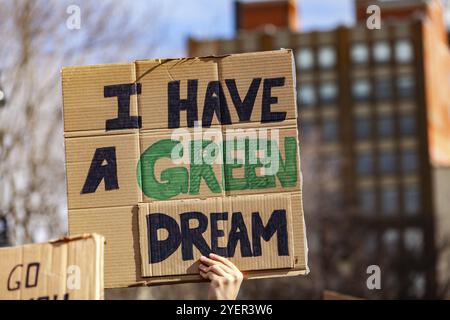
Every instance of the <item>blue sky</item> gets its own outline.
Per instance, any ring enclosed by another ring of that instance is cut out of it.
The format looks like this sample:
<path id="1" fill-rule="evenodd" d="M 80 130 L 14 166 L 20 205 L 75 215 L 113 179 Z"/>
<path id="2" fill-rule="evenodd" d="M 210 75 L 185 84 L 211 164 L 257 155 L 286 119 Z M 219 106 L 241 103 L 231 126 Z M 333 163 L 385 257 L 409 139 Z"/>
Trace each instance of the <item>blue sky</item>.
<path id="1" fill-rule="evenodd" d="M 164 22 L 170 25 L 168 34 L 165 38 L 165 43 L 161 44 L 160 48 L 154 52 L 154 56 L 174 57 L 186 55 L 186 43 L 189 36 L 197 38 L 201 38 L 232 37 L 234 33 L 234 19 L 233 0 L 177 0 L 159 0 L 163 7 L 165 7 L 162 14 L 166 17 Z M 353 0 L 297 0 L 301 28 L 305 31 L 330 29 L 340 24 L 353 24 Z M 150 1 L 147 0 L 138 0 L 139 5 L 135 5 L 136 10 L 144 11 Z"/>

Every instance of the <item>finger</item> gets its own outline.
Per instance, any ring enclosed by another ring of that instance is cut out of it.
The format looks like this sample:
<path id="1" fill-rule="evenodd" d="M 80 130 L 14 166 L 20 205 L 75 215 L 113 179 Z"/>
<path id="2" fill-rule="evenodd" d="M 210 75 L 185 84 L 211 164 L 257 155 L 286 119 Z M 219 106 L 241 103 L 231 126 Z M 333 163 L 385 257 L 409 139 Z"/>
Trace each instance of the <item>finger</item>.
<path id="1" fill-rule="evenodd" d="M 206 272 L 200 271 L 200 275 L 205 279 L 207 280 L 214 281 L 214 280 L 218 281 L 220 277 L 216 274 L 212 272 Z"/>
<path id="2" fill-rule="evenodd" d="M 208 277 L 207 273 L 202 271 L 201 269 L 200 271 L 200 275 L 203 277 L 201 278 L 208 279 Z"/>
<path id="3" fill-rule="evenodd" d="M 207 279 L 207 274 L 201 270 L 200 270 L 199 274 L 200 272 L 200 276 L 202 276 L 202 278 Z"/>
<path id="4" fill-rule="evenodd" d="M 200 263 L 199 265 L 199 269 L 204 272 L 205 272 L 205 273 L 209 271 L 209 266 L 208 266 L 204 264 Z"/>
<path id="5" fill-rule="evenodd" d="M 219 261 L 223 264 L 232 269 L 233 270 L 237 271 L 241 272 L 240 271 L 231 261 L 226 258 L 213 253 L 210 253 L 209 257 L 214 260 Z"/>
<path id="6" fill-rule="evenodd" d="M 200 259 L 201 263 L 202 263 L 210 267 L 214 265 L 222 265 L 224 270 L 229 273 L 233 273 L 234 271 L 227 266 L 223 264 L 219 261 L 213 260 L 204 256 L 201 256 Z"/>
<path id="7" fill-rule="evenodd" d="M 219 276 L 223 277 L 228 278 L 229 274 L 225 269 L 224 271 L 224 266 L 219 264 L 215 264 L 215 265 L 208 267 L 208 270 L 218 275 Z"/>
<path id="8" fill-rule="evenodd" d="M 202 270 L 200 271 L 206 273 L 211 271 L 212 272 L 216 273 L 218 275 L 223 277 L 227 277 L 228 275 L 226 270 L 224 270 L 222 265 L 218 264 L 213 265 L 211 266 L 207 266 L 201 263 L 199 265 L 199 269 Z"/>

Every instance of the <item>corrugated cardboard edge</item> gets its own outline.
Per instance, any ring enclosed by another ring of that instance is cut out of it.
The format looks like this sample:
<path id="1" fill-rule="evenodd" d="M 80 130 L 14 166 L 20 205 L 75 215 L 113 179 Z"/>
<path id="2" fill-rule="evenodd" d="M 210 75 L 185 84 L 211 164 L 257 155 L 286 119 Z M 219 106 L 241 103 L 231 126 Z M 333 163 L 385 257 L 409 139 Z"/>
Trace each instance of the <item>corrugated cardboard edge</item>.
<path id="1" fill-rule="evenodd" d="M 308 246 L 306 225 L 305 218 L 305 212 L 303 202 L 303 180 L 304 182 L 303 176 L 301 156 L 300 139 L 297 139 L 297 147 L 299 159 L 299 173 L 300 179 L 299 183 L 300 187 L 300 203 L 302 210 L 302 217 L 304 236 L 304 247 L 305 263 L 306 269 L 304 275 L 308 275 L 310 271 L 308 263 L 308 256 L 309 250 Z M 295 58 L 293 55 L 293 49 L 282 49 L 280 50 L 287 50 L 292 56 L 292 67 L 293 83 L 296 84 L 297 82 L 297 75 L 295 63 Z M 296 118 L 297 122 L 296 126 L 297 136 L 298 138 L 299 133 L 298 131 L 300 118 L 298 112 L 298 108 L 296 100 Z M 298 97 L 297 86 L 298 85 L 294 85 L 294 97 Z"/>
<path id="2" fill-rule="evenodd" d="M 153 62 L 157 63 L 161 65 L 170 61 L 179 61 L 180 63 L 185 62 L 192 60 L 213 59 L 221 59 L 233 55 L 233 56 L 246 55 L 257 55 L 263 52 L 252 52 L 248 53 L 227 54 L 221 55 L 212 55 L 196 57 L 181 57 L 175 58 L 153 59 L 137 59 L 130 63 L 145 62 Z M 60 72 L 62 77 L 63 72 L 69 71 L 72 69 L 86 68 L 101 67 L 111 67 L 123 64 L 130 64 L 129 63 L 116 63 L 102 64 L 88 65 L 76 66 L 78 65 L 70 66 L 66 66 L 61 68 Z M 264 51 L 264 53 L 268 53 L 291 52 L 292 54 L 292 49 L 280 48 L 282 49 L 274 50 Z M 147 71 L 140 78 L 135 81 L 136 82 L 141 79 L 145 75 L 149 72 Z"/>
<path id="3" fill-rule="evenodd" d="M 85 234 L 69 236 L 65 236 L 61 238 L 50 240 L 46 242 L 35 243 L 31 244 L 27 244 L 9 247 L 1 248 L 0 249 L 14 249 L 22 247 L 32 246 L 37 245 L 41 245 L 50 244 L 55 245 L 67 243 L 79 240 L 86 239 L 93 239 L 103 243 L 104 245 L 106 242 L 105 238 L 102 235 L 94 233 L 87 233 Z"/>
<path id="4" fill-rule="evenodd" d="M 95 233 L 89 234 L 87 233 L 85 234 L 70 236 L 69 235 L 64 237 L 53 240 L 48 241 L 48 243 L 52 244 L 67 243 L 74 241 L 85 239 L 89 239 L 92 238 L 96 240 L 103 241 L 104 244 L 106 242 L 103 236 Z"/>
<path id="5" fill-rule="evenodd" d="M 140 281 L 135 283 L 129 284 L 119 284 L 107 288 L 137 287 L 148 286 L 155 286 L 176 284 L 210 282 L 202 278 L 198 275 L 186 275 L 184 276 L 175 276 L 153 277 L 146 281 Z M 305 270 L 279 269 L 274 269 L 272 270 L 261 270 L 252 272 L 248 272 L 244 273 L 244 277 L 245 281 L 250 280 L 265 279 L 285 277 L 293 277 L 297 276 L 306 275 L 309 273 L 309 269 Z"/>

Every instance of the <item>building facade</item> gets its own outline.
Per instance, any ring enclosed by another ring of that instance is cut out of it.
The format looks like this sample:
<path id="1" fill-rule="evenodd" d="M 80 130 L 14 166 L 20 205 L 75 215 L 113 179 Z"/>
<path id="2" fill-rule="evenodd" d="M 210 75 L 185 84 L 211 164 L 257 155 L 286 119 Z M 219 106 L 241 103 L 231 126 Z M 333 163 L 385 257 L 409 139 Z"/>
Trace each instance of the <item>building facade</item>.
<path id="1" fill-rule="evenodd" d="M 0 217 L 0 247 L 3 247 L 8 246 L 8 239 L 7 226 L 7 222 L 6 218 L 2 217 Z"/>
<path id="2" fill-rule="evenodd" d="M 382 281 L 396 290 L 388 297 L 436 297 L 439 291 L 437 278 L 438 252 L 436 225 L 436 215 L 444 210 L 437 210 L 433 180 L 433 167 L 450 165 L 450 100 L 447 93 L 450 88 L 450 59 L 442 12 L 439 1 L 398 0 L 390 2 L 386 9 L 383 2 L 358 0 L 355 4 L 356 26 L 341 27 L 328 31 L 302 33 L 296 30 L 297 23 L 286 17 L 284 26 L 270 21 L 270 14 L 261 19 L 263 9 L 277 16 L 282 14 L 294 1 L 268 1 L 245 8 L 247 4 L 238 2 L 236 6 L 236 37 L 232 39 L 189 40 L 189 55 L 196 56 L 293 48 L 296 60 L 301 143 L 313 135 L 318 136 L 320 144 L 319 159 L 314 168 L 318 172 L 335 168 L 333 178 L 326 183 L 333 184 L 337 199 L 333 206 L 342 211 L 342 219 L 351 220 L 354 225 L 364 227 L 364 236 L 357 240 L 364 249 L 365 263 L 379 264 L 389 270 Z M 379 4 L 382 14 L 382 27 L 378 30 L 367 29 L 365 22 L 366 16 L 365 9 L 370 4 Z M 252 9 L 259 14 L 257 19 L 252 23 Z"/>

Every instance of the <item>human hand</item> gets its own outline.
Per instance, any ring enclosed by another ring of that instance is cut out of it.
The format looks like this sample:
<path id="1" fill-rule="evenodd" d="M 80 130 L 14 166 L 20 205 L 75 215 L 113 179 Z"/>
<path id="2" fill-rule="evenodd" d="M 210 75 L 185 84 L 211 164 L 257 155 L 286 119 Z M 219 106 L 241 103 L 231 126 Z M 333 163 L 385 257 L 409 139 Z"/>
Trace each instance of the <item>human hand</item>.
<path id="1" fill-rule="evenodd" d="M 209 258 L 201 255 L 199 267 L 201 276 L 205 279 L 210 279 L 210 284 L 208 294 L 208 299 L 213 300 L 235 300 L 239 292 L 240 287 L 243 280 L 243 275 L 237 267 L 232 262 L 225 258 L 212 253 L 209 256 Z"/>

